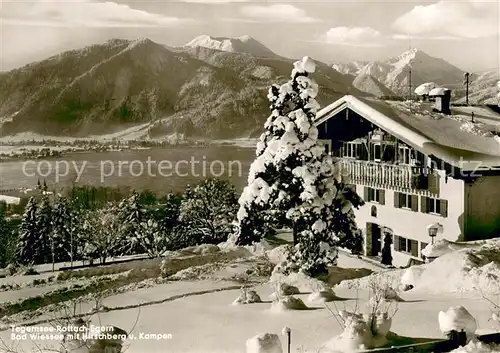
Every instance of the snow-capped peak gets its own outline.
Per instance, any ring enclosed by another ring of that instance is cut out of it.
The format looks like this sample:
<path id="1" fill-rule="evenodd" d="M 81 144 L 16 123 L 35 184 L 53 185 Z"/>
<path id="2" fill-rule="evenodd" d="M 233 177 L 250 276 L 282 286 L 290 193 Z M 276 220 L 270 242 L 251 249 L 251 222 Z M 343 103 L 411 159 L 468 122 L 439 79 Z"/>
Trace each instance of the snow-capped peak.
<path id="1" fill-rule="evenodd" d="M 239 40 L 243 42 L 247 42 L 253 39 L 251 36 L 247 35 L 243 35 L 243 36 L 236 38 Z"/>
<path id="2" fill-rule="evenodd" d="M 387 63 L 396 67 L 400 67 L 411 64 L 415 59 L 416 61 L 418 56 L 422 60 L 426 55 L 424 52 L 416 48 L 413 48 L 409 50 L 404 52 L 398 56 L 394 58 L 388 60 Z"/>
<path id="3" fill-rule="evenodd" d="M 200 47 L 204 47 L 219 50 L 233 52 L 235 51 L 232 44 L 232 40 L 229 38 L 213 38 L 208 35 L 200 35 L 192 40 L 185 45 L 188 47 L 193 47 L 191 48 Z"/>
<path id="4" fill-rule="evenodd" d="M 412 73 L 412 85 L 417 86 L 429 82 L 434 82 L 438 85 L 461 83 L 463 80 L 463 71 L 449 63 L 441 59 L 430 56 L 421 50 L 416 48 L 412 48 L 396 56 L 383 61 L 361 62 L 354 62 L 346 64 L 336 64 L 332 67 L 342 73 L 359 77 L 358 83 L 367 81 L 365 76 L 372 77 L 395 93 L 404 95 L 408 93 L 409 79 L 409 74 L 410 68 Z"/>
<path id="5" fill-rule="evenodd" d="M 248 53 L 257 56 L 271 57 L 276 55 L 273 52 L 249 35 L 234 38 L 222 37 L 212 37 L 208 35 L 200 35 L 189 42 L 184 46 L 193 48 L 200 47 L 229 52 L 235 52 Z"/>

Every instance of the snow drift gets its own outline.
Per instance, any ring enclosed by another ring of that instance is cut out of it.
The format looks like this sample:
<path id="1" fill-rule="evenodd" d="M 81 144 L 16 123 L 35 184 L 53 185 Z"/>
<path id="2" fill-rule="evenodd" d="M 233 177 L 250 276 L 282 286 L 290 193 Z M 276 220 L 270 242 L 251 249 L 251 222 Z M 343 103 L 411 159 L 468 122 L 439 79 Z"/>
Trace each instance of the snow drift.
<path id="1" fill-rule="evenodd" d="M 500 345 L 488 345 L 476 339 L 472 339 L 466 346 L 462 347 L 460 347 L 450 352 L 451 353 L 500 353 Z"/>
<path id="2" fill-rule="evenodd" d="M 368 288 L 372 281 L 382 281 L 395 288 L 401 285 L 405 286 L 410 285 L 414 287 L 412 291 L 422 291 L 435 294 L 455 292 L 461 292 L 480 291 L 485 293 L 494 294 L 500 293 L 500 250 L 500 239 L 493 239 L 485 241 L 470 243 L 454 243 L 446 241 L 438 241 L 434 245 L 425 249 L 427 254 L 440 255 L 433 262 L 422 265 L 413 266 L 405 270 L 391 270 L 378 273 L 356 280 L 343 281 L 339 286 L 349 288 Z"/>
<path id="3" fill-rule="evenodd" d="M 450 307 L 446 312 L 442 311 L 439 312 L 438 317 L 439 326 L 442 333 L 446 334 L 452 331 L 456 331 L 458 332 L 465 331 L 468 340 L 473 338 L 477 329 L 477 323 L 474 317 L 462 306 L 457 306 L 455 307 Z"/>

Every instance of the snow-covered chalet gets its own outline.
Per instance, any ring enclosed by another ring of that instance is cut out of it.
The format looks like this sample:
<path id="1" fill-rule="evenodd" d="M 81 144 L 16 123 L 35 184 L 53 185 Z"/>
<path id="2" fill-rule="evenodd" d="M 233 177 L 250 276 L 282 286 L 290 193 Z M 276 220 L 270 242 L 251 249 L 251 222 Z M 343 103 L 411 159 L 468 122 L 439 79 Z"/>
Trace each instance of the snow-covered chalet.
<path id="1" fill-rule="evenodd" d="M 332 155 L 341 162 L 344 175 L 348 182 L 367 203 L 355 212 L 358 227 L 363 230 L 365 256 L 379 257 L 386 233 L 392 234 L 392 247 L 393 265 L 400 266 L 424 261 L 421 251 L 431 240 L 427 226 L 439 223 L 442 231 L 436 239 L 444 238 L 451 241 L 468 241 L 496 237 L 500 237 L 500 138 L 491 132 L 500 127 L 500 114 L 486 108 L 458 107 L 449 112 L 449 107 L 438 107 L 448 112 L 440 111 L 430 102 L 383 101 L 378 99 L 346 95 L 318 112 L 316 123 L 320 139 Z"/>

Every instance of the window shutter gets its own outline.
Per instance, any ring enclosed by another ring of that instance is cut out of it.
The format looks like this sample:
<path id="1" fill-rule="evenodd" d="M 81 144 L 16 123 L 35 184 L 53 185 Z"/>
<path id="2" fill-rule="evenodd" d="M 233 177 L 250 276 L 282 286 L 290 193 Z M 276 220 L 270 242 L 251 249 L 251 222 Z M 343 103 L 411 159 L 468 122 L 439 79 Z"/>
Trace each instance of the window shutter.
<path id="1" fill-rule="evenodd" d="M 380 199 L 379 202 L 381 205 L 385 205 L 385 191 L 384 189 L 380 189 L 379 191 L 379 195 Z"/>
<path id="2" fill-rule="evenodd" d="M 399 207 L 403 207 L 403 206 L 407 207 L 408 206 L 407 203 L 407 195 L 403 193 L 399 193 Z"/>
<path id="3" fill-rule="evenodd" d="M 421 212 L 426 213 L 430 212 L 429 211 L 429 199 L 427 197 L 423 196 L 422 195 L 420 199 L 421 205 Z"/>
<path id="4" fill-rule="evenodd" d="M 420 255 L 423 249 L 425 249 L 425 248 L 428 244 L 429 243 L 421 242 L 420 247 Z M 423 255 L 420 256 L 423 257 Z"/>
<path id="5" fill-rule="evenodd" d="M 417 212 L 418 212 L 418 196 L 416 195 L 411 195 L 412 203 L 411 207 L 412 211 Z"/>
<path id="6" fill-rule="evenodd" d="M 396 251 L 400 251 L 399 236 L 395 235 L 394 236 L 394 243 L 393 241 L 394 246 L 394 250 Z"/>
<path id="7" fill-rule="evenodd" d="M 369 201 L 369 188 L 365 186 L 364 189 L 364 201 Z"/>
<path id="8" fill-rule="evenodd" d="M 448 215 L 448 201 L 446 200 L 441 199 L 440 201 L 439 199 L 440 205 L 440 212 L 442 217 L 447 217 Z"/>
<path id="9" fill-rule="evenodd" d="M 400 203 L 399 192 L 394 192 L 394 207 L 396 208 L 400 208 Z"/>
<path id="10" fill-rule="evenodd" d="M 411 244 L 411 255 L 415 257 L 418 257 L 418 241 L 414 240 L 410 240 Z"/>

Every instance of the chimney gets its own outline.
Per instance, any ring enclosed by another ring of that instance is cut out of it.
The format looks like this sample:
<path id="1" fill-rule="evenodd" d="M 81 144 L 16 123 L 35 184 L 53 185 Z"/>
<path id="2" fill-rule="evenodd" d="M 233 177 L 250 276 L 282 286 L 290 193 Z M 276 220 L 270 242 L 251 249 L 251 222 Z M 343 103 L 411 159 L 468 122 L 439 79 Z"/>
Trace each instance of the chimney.
<path id="1" fill-rule="evenodd" d="M 434 111 L 449 115 L 451 114 L 450 108 L 451 94 L 451 90 L 444 88 L 434 88 L 429 94 L 429 96 L 435 98 L 435 104 Z"/>

